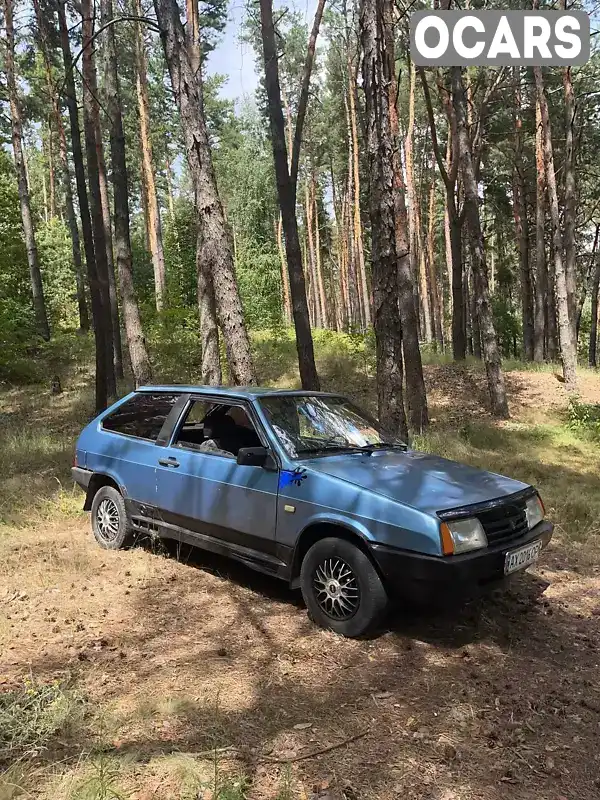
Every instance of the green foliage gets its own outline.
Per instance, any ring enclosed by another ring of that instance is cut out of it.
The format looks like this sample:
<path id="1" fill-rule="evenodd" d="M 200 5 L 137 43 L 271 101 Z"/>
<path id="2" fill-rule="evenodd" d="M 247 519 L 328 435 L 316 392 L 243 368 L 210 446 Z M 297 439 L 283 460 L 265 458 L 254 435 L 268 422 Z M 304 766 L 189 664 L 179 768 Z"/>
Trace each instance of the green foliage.
<path id="1" fill-rule="evenodd" d="M 494 295 L 492 298 L 492 306 L 496 331 L 502 353 L 506 357 L 513 355 L 517 358 L 517 349 L 522 338 L 521 322 L 519 315 L 519 310 L 512 304 L 508 298 L 501 295 Z"/>
<path id="2" fill-rule="evenodd" d="M 23 361 L 27 362 L 26 351 L 33 343 L 35 336 L 35 326 L 28 279 L 27 256 L 23 239 L 16 181 L 13 168 L 7 153 L 0 148 L 0 380 L 12 380 L 28 372 L 28 365 L 23 369 Z"/>
<path id="3" fill-rule="evenodd" d="M 60 683 L 43 684 L 31 679 L 26 679 L 23 686 L 16 690 L 0 693 L 0 760 L 11 759 L 43 749 L 54 735 L 65 728 L 73 714 L 76 698 L 64 690 Z"/>
<path id="4" fill-rule="evenodd" d="M 582 403 L 579 397 L 575 396 L 569 399 L 567 414 L 568 426 L 571 430 L 590 437 L 596 440 L 600 440 L 600 406 L 591 404 Z"/>
<path id="5" fill-rule="evenodd" d="M 152 357 L 155 381 L 162 382 L 199 383 L 201 374 L 201 356 L 197 308 L 171 308 L 159 314 L 148 315 L 145 327 L 145 331 Z"/>
<path id="6" fill-rule="evenodd" d="M 75 276 L 73 263 L 71 242 L 69 232 L 64 222 L 58 218 L 54 218 L 38 227 L 36 238 L 44 285 L 44 292 L 48 311 L 52 327 L 75 327 L 78 323 L 78 315 Z"/>

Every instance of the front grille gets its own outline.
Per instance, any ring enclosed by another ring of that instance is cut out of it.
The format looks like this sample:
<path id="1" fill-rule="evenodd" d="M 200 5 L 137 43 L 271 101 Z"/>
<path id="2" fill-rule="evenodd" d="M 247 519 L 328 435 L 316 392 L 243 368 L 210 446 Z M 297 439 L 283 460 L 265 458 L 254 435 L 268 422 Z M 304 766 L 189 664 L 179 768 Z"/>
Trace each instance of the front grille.
<path id="1" fill-rule="evenodd" d="M 476 514 L 483 527 L 487 537 L 489 545 L 497 545 L 512 541 L 526 534 L 528 530 L 525 502 L 521 500 Z"/>

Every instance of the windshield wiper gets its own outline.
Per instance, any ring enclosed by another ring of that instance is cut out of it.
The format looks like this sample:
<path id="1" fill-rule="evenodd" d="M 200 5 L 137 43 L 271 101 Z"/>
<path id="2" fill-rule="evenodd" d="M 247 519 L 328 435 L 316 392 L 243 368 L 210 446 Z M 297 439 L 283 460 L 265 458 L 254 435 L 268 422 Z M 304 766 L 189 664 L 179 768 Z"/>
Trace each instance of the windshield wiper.
<path id="1" fill-rule="evenodd" d="M 407 451 L 407 445 L 402 443 L 382 442 L 371 444 L 358 448 L 361 452 L 369 453 L 371 454 L 379 450 L 390 449 L 399 449 L 403 451 Z"/>
<path id="2" fill-rule="evenodd" d="M 347 444 L 337 443 L 333 441 L 326 441 L 317 447 L 300 449 L 296 451 L 300 455 L 315 453 L 340 451 L 352 453 L 371 455 L 378 450 L 387 449 L 399 449 L 406 451 L 407 447 L 405 444 L 384 442 L 370 444 L 362 446 Z"/>

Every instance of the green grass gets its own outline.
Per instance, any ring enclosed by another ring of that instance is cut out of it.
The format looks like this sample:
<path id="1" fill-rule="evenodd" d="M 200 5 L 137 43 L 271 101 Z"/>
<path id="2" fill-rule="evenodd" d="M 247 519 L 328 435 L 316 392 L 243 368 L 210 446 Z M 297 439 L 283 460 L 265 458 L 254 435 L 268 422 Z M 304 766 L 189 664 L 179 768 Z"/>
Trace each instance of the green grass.
<path id="1" fill-rule="evenodd" d="M 54 736 L 72 724 L 79 711 L 80 705 L 76 696 L 62 687 L 60 683 L 42 684 L 29 678 L 21 689 L 0 693 L 0 763 L 14 760 L 29 754 L 37 754 L 46 748 Z"/>

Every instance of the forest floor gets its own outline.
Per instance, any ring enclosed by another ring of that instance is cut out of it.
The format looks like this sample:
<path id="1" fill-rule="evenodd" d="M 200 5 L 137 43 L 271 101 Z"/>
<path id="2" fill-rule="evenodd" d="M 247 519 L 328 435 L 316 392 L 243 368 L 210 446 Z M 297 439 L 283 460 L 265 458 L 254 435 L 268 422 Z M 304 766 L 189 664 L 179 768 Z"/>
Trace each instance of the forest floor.
<path id="1" fill-rule="evenodd" d="M 584 426 L 569 424 L 565 391 L 552 370 L 511 369 L 507 375 L 513 419 L 498 424 L 486 413 L 485 376 L 479 367 L 432 363 L 426 367 L 433 425 L 420 446 L 536 484 L 557 527 L 556 537 L 536 569 L 518 577 L 507 590 L 441 611 L 396 610 L 379 636 L 368 641 L 346 641 L 311 625 L 299 597 L 281 584 L 201 552 L 143 548 L 113 554 L 99 549 L 91 538 L 80 491 L 71 487 L 69 471 L 75 437 L 91 411 L 88 367 L 80 362 L 63 375 L 64 394 L 52 396 L 46 386 L 2 387 L 0 396 L 0 799 L 91 800 L 257 800 L 430 798 L 434 800 L 597 800 L 600 786 L 600 448 Z M 320 371 L 328 388 L 342 389 L 370 406 L 374 402 L 371 364 L 364 351 L 330 336 L 318 345 Z M 294 381 L 293 349 L 258 338 L 256 355 L 266 383 Z M 581 403 L 600 404 L 600 376 L 582 370 Z"/>

